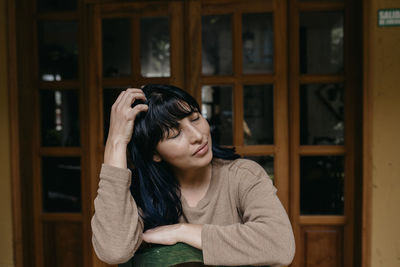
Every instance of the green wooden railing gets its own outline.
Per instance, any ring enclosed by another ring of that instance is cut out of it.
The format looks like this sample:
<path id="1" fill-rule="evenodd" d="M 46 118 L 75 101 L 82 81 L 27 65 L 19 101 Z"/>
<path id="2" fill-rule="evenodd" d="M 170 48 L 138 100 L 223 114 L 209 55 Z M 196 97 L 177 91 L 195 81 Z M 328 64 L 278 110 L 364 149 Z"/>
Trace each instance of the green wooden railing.
<path id="1" fill-rule="evenodd" d="M 157 245 L 153 245 L 147 248 L 141 249 L 137 251 L 134 257 L 126 263 L 117 265 L 120 267 L 163 267 L 178 266 L 197 267 L 203 266 L 203 258 L 202 251 L 183 243 L 178 243 L 171 246 Z"/>

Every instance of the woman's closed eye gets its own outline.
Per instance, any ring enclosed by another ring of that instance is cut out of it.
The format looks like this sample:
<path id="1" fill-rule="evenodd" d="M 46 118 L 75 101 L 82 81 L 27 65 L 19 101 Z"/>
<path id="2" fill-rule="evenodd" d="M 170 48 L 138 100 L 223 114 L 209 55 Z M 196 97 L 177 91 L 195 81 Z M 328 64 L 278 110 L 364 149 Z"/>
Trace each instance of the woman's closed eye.
<path id="1" fill-rule="evenodd" d="M 190 119 L 192 122 L 197 121 L 200 119 L 200 114 L 196 113 L 194 113 L 191 117 Z"/>
<path id="2" fill-rule="evenodd" d="M 167 139 L 172 139 L 176 138 L 180 135 L 181 131 L 181 129 L 171 129 L 169 132 Z"/>

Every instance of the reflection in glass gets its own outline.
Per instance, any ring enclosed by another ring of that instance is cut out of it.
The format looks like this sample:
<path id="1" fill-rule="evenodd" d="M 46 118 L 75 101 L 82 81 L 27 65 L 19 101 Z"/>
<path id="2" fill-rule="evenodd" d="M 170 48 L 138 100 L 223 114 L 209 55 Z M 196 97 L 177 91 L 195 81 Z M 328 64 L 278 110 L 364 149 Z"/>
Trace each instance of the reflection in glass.
<path id="1" fill-rule="evenodd" d="M 273 38 L 272 13 L 251 13 L 249 14 L 243 14 L 242 39 L 243 37 L 243 73 L 247 74 L 258 73 L 269 73 L 273 72 Z"/>
<path id="2" fill-rule="evenodd" d="M 41 140 L 42 146 L 80 146 L 80 141 L 79 108 L 78 94 L 77 90 L 40 90 L 41 125 Z"/>
<path id="3" fill-rule="evenodd" d="M 38 11 L 41 12 L 61 11 L 72 11 L 77 9 L 77 0 L 39 0 L 37 1 L 38 7 Z"/>
<path id="4" fill-rule="evenodd" d="M 265 156 L 245 156 L 245 158 L 250 159 L 257 162 L 259 164 L 264 168 L 268 175 L 274 183 L 274 159 L 273 155 L 267 155 Z"/>
<path id="5" fill-rule="evenodd" d="M 129 18 L 114 18 L 112 19 L 103 19 L 102 24 L 102 38 L 103 74 L 104 77 L 110 77 L 129 76 L 131 73 L 131 24 Z"/>
<path id="6" fill-rule="evenodd" d="M 44 157 L 42 160 L 42 174 L 43 196 L 43 210 L 46 212 L 81 212 L 81 170 L 80 159 L 76 157 L 63 158 L 59 157 Z"/>
<path id="7" fill-rule="evenodd" d="M 114 103 L 119 95 L 122 91 L 129 87 L 128 85 L 127 87 L 123 88 L 104 88 L 103 93 L 103 113 L 104 119 L 103 117 L 104 127 L 104 143 L 105 143 L 107 139 L 110 122 L 111 108 Z"/>
<path id="8" fill-rule="evenodd" d="M 335 74 L 344 72 L 343 59 L 344 28 L 343 25 L 343 12 L 304 12 L 300 14 L 300 69 L 301 73 L 320 74 Z"/>
<path id="9" fill-rule="evenodd" d="M 232 74 L 232 19 L 231 15 L 211 15 L 202 17 L 202 75 L 228 75 Z"/>
<path id="10" fill-rule="evenodd" d="M 207 85 L 202 87 L 202 115 L 209 121 L 210 125 L 211 133 L 213 138 L 213 142 L 219 145 L 233 145 L 233 121 L 232 100 L 233 102 L 232 93 L 232 86 L 211 86 Z"/>
<path id="11" fill-rule="evenodd" d="M 330 215 L 342 215 L 344 212 L 344 156 L 302 156 L 300 162 L 300 180 L 300 198 L 301 214 L 306 215 Z"/>
<path id="12" fill-rule="evenodd" d="M 170 76 L 170 47 L 169 24 L 168 17 L 145 17 L 141 19 L 141 36 L 140 40 L 141 44 L 141 73 L 143 77 L 166 77 Z"/>
<path id="13" fill-rule="evenodd" d="M 78 78 L 78 32 L 78 26 L 77 22 L 69 21 L 42 21 L 38 23 L 39 71 L 40 79 L 44 81 L 58 81 Z"/>
<path id="14" fill-rule="evenodd" d="M 306 85 L 301 85 L 300 92 L 300 106 L 301 110 L 300 115 L 300 140 L 302 145 L 344 145 L 344 89 L 343 84 L 308 84 Z"/>
<path id="15" fill-rule="evenodd" d="M 244 100 L 244 107 L 243 105 L 244 115 L 243 127 L 244 131 L 244 143 L 247 145 L 272 144 L 274 143 L 273 126 L 273 85 L 246 85 L 243 90 Z"/>

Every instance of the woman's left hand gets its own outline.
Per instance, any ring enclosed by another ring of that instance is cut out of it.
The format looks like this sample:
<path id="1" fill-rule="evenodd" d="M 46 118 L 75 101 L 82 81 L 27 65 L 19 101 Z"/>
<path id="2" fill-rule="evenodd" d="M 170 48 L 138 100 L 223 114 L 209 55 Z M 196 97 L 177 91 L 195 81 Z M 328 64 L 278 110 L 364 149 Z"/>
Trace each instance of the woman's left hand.
<path id="1" fill-rule="evenodd" d="M 197 248 L 201 250 L 201 235 L 202 225 L 180 223 L 180 224 L 167 225 L 161 226 L 148 230 L 143 233 L 143 240 L 148 243 L 152 243 L 166 245 L 173 245 L 179 242 L 182 242 Z"/>

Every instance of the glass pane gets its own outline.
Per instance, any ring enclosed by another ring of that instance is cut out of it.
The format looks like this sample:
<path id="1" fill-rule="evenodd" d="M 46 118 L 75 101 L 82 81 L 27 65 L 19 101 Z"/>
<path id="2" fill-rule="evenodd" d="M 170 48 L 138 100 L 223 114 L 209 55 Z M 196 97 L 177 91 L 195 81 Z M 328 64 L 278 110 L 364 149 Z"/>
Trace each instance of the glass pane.
<path id="1" fill-rule="evenodd" d="M 79 71 L 78 64 L 78 26 L 77 22 L 69 21 L 54 21 L 50 22 L 38 22 L 39 71 L 40 79 L 44 81 L 58 81 L 72 79 L 77 79 Z"/>
<path id="2" fill-rule="evenodd" d="M 232 75 L 232 19 L 231 15 L 211 15 L 202 17 L 202 74 L 207 75 Z"/>
<path id="3" fill-rule="evenodd" d="M 211 133 L 213 138 L 213 142 L 220 145 L 233 145 L 233 115 L 232 104 L 233 100 L 232 93 L 232 86 L 211 86 L 207 85 L 202 87 L 202 115 L 209 121 L 211 129 Z"/>
<path id="4" fill-rule="evenodd" d="M 141 74 L 145 77 L 166 77 L 170 76 L 170 49 L 169 22 L 168 17 L 145 17 L 141 19 L 141 36 L 140 40 L 141 52 Z"/>
<path id="5" fill-rule="evenodd" d="M 245 158 L 255 161 L 263 167 L 273 182 L 274 182 L 274 159 L 273 155 L 267 155 L 265 156 L 245 156 Z"/>
<path id="6" fill-rule="evenodd" d="M 300 164 L 301 171 L 300 176 L 301 181 L 300 188 L 300 194 L 301 214 L 319 214 L 323 215 L 327 214 L 342 215 L 344 211 L 344 156 L 306 156 L 301 157 Z"/>
<path id="7" fill-rule="evenodd" d="M 246 85 L 243 92 L 244 98 L 244 119 L 243 123 L 244 135 L 244 141 L 245 145 L 274 144 L 273 125 L 273 85 Z"/>
<path id="8" fill-rule="evenodd" d="M 79 222 L 43 222 L 43 239 L 44 267 L 79 267 L 83 266 L 83 239 L 82 224 Z"/>
<path id="9" fill-rule="evenodd" d="M 41 142 L 42 146 L 80 146 L 80 130 L 78 90 L 40 90 L 41 135 Z"/>
<path id="10" fill-rule="evenodd" d="M 38 0 L 38 11 L 41 12 L 61 11 L 72 11 L 77 9 L 77 0 Z"/>
<path id="11" fill-rule="evenodd" d="M 262 73 L 269 73 L 273 72 L 273 26 L 272 13 L 252 13 L 250 14 L 243 14 L 242 38 L 243 46 L 243 73 L 247 74 Z"/>
<path id="12" fill-rule="evenodd" d="M 131 23 L 129 18 L 121 18 L 115 19 L 103 19 L 102 26 L 102 37 L 103 75 L 105 77 L 110 77 L 129 76 L 131 73 Z"/>
<path id="13" fill-rule="evenodd" d="M 81 212 L 81 170 L 80 159 L 77 157 L 59 158 L 61 157 L 45 157 L 42 159 L 43 207 L 44 212 Z"/>
<path id="14" fill-rule="evenodd" d="M 343 12 L 305 12 L 300 14 L 300 69 L 301 73 L 320 74 L 335 74 L 344 72 L 343 57 L 344 30 L 343 25 Z"/>
<path id="15" fill-rule="evenodd" d="M 104 88 L 103 93 L 103 113 L 104 119 L 103 117 L 104 127 L 104 143 L 105 143 L 107 139 L 110 122 L 111 108 L 117 98 L 121 92 L 127 88 L 128 88 L 128 86 L 124 88 Z"/>
<path id="16" fill-rule="evenodd" d="M 309 84 L 300 86 L 300 105 L 301 109 L 300 116 L 300 137 L 302 145 L 344 145 L 344 89 L 343 84 Z"/>

